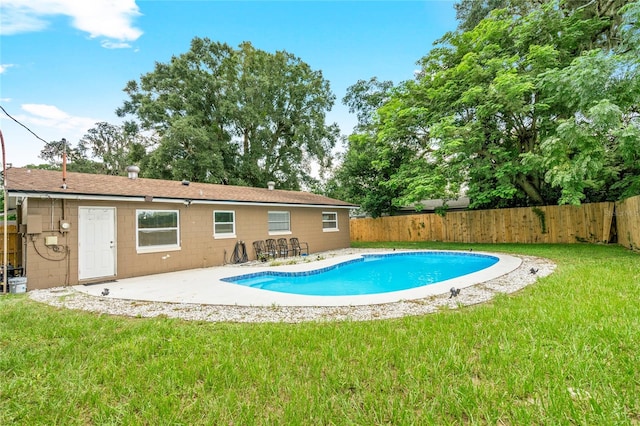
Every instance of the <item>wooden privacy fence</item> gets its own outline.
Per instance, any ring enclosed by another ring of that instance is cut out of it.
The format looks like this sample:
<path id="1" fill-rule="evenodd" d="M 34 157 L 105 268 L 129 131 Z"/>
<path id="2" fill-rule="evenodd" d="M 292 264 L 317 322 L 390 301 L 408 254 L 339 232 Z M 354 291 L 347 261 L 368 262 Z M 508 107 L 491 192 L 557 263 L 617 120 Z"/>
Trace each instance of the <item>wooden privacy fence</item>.
<path id="1" fill-rule="evenodd" d="M 550 206 L 471 211 L 449 212 L 442 216 L 434 213 L 376 218 L 366 218 L 352 219 L 350 223 L 351 241 L 433 241 L 479 243 L 549 243 L 606 242 L 611 241 L 615 202 L 605 202 L 575 206 Z M 636 226 L 635 243 L 640 242 L 637 236 L 638 229 Z"/>
<path id="2" fill-rule="evenodd" d="M 20 256 L 19 246 L 20 240 L 19 236 L 17 232 L 17 227 L 15 223 L 9 223 L 7 227 L 7 255 L 8 263 L 14 266 L 18 266 L 22 263 Z M 2 222 L 0 220 L 0 264 L 1 266 L 4 258 L 3 248 L 4 250 L 4 245 L 3 241 L 4 235 L 4 227 Z"/>
<path id="3" fill-rule="evenodd" d="M 635 196 L 615 203 L 615 215 L 617 230 L 618 243 L 628 248 L 635 250 L 640 250 L 640 196 Z"/>

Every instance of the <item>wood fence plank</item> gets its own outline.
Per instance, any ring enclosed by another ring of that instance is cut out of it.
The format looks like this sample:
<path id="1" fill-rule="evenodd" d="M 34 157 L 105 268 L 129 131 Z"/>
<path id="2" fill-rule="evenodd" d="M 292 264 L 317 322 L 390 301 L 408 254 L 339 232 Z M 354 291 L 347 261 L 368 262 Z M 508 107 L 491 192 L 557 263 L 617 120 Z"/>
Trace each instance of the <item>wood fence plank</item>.
<path id="1" fill-rule="evenodd" d="M 604 212 L 603 225 L 602 233 L 600 241 L 604 243 L 608 243 L 611 232 L 611 227 L 613 216 L 614 207 L 614 203 L 609 203 L 605 208 Z"/>
<path id="2" fill-rule="evenodd" d="M 7 262 L 14 266 L 18 266 L 22 265 L 21 252 L 21 238 L 17 231 L 17 226 L 14 224 L 8 224 L 6 232 L 7 232 Z M 0 245 L 0 264 L 1 266 L 4 258 L 4 226 L 0 224 L 0 238 L 2 242 Z"/>
<path id="3" fill-rule="evenodd" d="M 640 250 L 640 196 L 635 196 L 615 203 L 615 216 L 617 231 L 618 243 L 633 250 Z"/>
<path id="4" fill-rule="evenodd" d="M 442 216 L 432 213 L 423 213 L 414 215 L 373 218 L 359 218 L 351 220 L 351 241 L 424 241 L 505 243 L 574 243 L 582 241 L 597 242 L 608 241 L 615 213 L 619 243 L 627 247 L 632 246 L 640 248 L 640 195 L 614 204 L 609 202 L 605 203 L 584 204 L 580 206 L 545 206 L 533 208 L 529 207 L 473 211 L 450 212 Z"/>

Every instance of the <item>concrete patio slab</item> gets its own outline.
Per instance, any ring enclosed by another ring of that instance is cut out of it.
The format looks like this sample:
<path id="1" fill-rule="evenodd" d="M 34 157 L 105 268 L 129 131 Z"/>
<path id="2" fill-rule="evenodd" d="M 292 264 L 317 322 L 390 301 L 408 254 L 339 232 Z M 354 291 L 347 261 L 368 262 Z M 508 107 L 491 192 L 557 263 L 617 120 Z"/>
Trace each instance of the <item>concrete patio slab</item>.
<path id="1" fill-rule="evenodd" d="M 232 265 L 191 270 L 130 278 L 99 284 L 74 286 L 74 290 L 99 297 L 105 288 L 109 289 L 108 298 L 157 302 L 186 303 L 212 305 L 259 306 L 349 306 L 382 304 L 408 300 L 420 299 L 439 294 L 448 293 L 451 287 L 464 288 L 500 277 L 518 268 L 522 262 L 520 258 L 498 253 L 474 252 L 474 254 L 485 254 L 498 257 L 499 261 L 492 266 L 477 272 L 429 285 L 401 291 L 366 295 L 346 296 L 310 296 L 278 292 L 248 287 L 222 281 L 223 278 L 266 271 L 301 272 L 324 268 L 361 257 L 364 253 L 339 255 L 329 258 L 314 254 L 298 263 L 289 265 L 271 266 L 264 264 L 254 264 L 250 266 Z M 372 251 L 371 254 L 392 253 L 387 251 Z"/>

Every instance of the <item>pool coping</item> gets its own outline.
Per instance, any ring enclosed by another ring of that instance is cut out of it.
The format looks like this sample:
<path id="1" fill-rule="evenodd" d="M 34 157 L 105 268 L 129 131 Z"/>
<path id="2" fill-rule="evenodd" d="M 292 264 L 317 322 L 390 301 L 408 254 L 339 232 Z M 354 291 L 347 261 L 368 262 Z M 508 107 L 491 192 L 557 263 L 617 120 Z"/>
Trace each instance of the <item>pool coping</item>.
<path id="1" fill-rule="evenodd" d="M 109 298 L 158 302 L 242 306 L 347 306 L 384 304 L 425 298 L 448 293 L 451 287 L 464 288 L 476 285 L 502 276 L 518 268 L 522 262 L 521 258 L 501 253 L 474 251 L 473 254 L 493 256 L 499 259 L 497 263 L 483 270 L 437 283 L 405 290 L 377 294 L 342 296 L 314 296 L 285 293 L 253 288 L 222 281 L 224 278 L 268 271 L 289 272 L 302 272 L 335 266 L 337 264 L 357 259 L 365 255 L 374 255 L 409 252 L 431 252 L 464 254 L 466 251 L 446 250 L 386 250 L 336 256 L 332 258 L 316 260 L 289 265 L 271 266 L 260 264 L 253 266 L 226 266 L 206 268 L 122 279 L 105 284 L 88 286 L 78 285 L 73 287 L 76 291 L 95 296 L 100 296 L 104 288 L 109 288 Z"/>

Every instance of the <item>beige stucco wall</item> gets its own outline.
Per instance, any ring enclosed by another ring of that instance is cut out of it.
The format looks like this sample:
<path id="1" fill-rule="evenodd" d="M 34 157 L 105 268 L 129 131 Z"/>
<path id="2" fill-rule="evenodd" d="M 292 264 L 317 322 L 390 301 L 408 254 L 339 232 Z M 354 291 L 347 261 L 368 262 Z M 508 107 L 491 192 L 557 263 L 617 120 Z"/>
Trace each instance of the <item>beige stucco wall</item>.
<path id="1" fill-rule="evenodd" d="M 105 277 L 87 282 L 131 277 L 151 274 L 222 265 L 226 257 L 229 262 L 237 241 L 244 241 L 250 261 L 255 258 L 252 242 L 269 238 L 267 218 L 268 211 L 290 211 L 291 233 L 282 237 L 297 237 L 302 241 L 308 242 L 311 253 L 350 247 L 348 209 L 305 207 L 282 207 L 192 204 L 187 206 L 181 203 L 94 201 L 72 200 L 58 200 L 31 198 L 22 203 L 21 223 L 27 223 L 27 229 L 35 224 L 27 222 L 27 216 L 40 219 L 42 232 L 23 235 L 23 261 L 28 282 L 28 289 L 48 288 L 57 286 L 78 284 L 78 207 L 116 207 L 117 270 L 116 277 Z M 136 209 L 169 210 L 178 210 L 180 217 L 180 250 L 149 253 L 138 253 L 136 249 Z M 234 210 L 236 220 L 236 238 L 218 239 L 213 236 L 213 210 Z M 337 212 L 339 232 L 322 232 L 322 212 Z M 62 218 L 71 224 L 69 232 L 60 232 L 59 223 Z M 59 240 L 57 246 L 45 246 L 46 236 L 55 236 Z"/>

